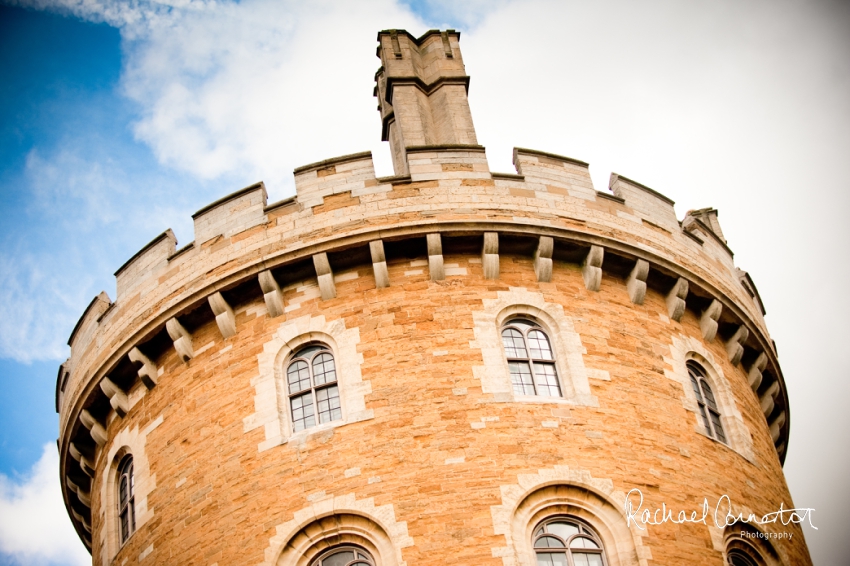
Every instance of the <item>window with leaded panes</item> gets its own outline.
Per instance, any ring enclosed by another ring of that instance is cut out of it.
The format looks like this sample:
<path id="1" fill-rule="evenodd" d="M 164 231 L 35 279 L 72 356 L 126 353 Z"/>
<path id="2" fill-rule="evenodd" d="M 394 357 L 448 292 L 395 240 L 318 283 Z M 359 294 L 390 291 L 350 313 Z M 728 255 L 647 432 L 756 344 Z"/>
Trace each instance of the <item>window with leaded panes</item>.
<path id="1" fill-rule="evenodd" d="M 135 531 L 134 481 L 134 475 L 133 460 L 132 456 L 128 455 L 122 459 L 118 469 L 118 509 L 120 540 L 123 545 Z"/>
<path id="2" fill-rule="evenodd" d="M 370 554 L 363 549 L 352 546 L 346 546 L 333 549 L 323 554 L 317 559 L 311 563 L 311 566 L 374 566 L 375 563 Z"/>
<path id="3" fill-rule="evenodd" d="M 703 367 L 692 361 L 688 361 L 687 366 L 693 390 L 696 397 L 699 408 L 700 415 L 706 432 L 709 436 L 727 444 L 727 439 L 722 425 L 720 412 L 714 395 L 711 387 L 708 382 L 706 373 Z"/>
<path id="4" fill-rule="evenodd" d="M 321 424 L 342 419 L 341 405 L 334 358 L 330 349 L 325 344 L 310 344 L 296 352 L 287 367 L 286 376 L 293 431 L 297 432 Z"/>
<path id="5" fill-rule="evenodd" d="M 533 533 L 533 546 L 535 553 L 537 566 L 606 566 L 607 563 L 602 543 L 597 534 L 585 523 L 572 517 L 557 517 L 546 520 Z"/>
<path id="6" fill-rule="evenodd" d="M 562 393 L 557 371 L 554 353 L 549 337 L 541 326 L 528 319 L 518 318 L 509 320 L 503 327 L 501 334 L 514 393 L 518 395 L 553 397 L 561 397 Z"/>

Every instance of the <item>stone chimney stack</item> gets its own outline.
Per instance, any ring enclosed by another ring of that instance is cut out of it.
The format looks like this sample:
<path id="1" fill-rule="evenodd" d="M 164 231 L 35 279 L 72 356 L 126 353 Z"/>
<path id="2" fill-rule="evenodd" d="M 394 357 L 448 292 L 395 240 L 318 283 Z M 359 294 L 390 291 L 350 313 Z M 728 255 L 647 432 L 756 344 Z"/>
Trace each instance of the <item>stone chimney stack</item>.
<path id="1" fill-rule="evenodd" d="M 382 64 L 375 77 L 376 81 L 375 94 L 378 98 L 382 122 L 382 141 L 390 141 L 395 175 L 409 175 L 406 148 L 417 146 L 448 145 L 478 145 L 467 97 L 469 77 L 465 72 L 459 45 L 460 33 L 454 30 L 430 30 L 418 39 L 403 30 L 386 30 L 379 32 L 377 54 Z"/>

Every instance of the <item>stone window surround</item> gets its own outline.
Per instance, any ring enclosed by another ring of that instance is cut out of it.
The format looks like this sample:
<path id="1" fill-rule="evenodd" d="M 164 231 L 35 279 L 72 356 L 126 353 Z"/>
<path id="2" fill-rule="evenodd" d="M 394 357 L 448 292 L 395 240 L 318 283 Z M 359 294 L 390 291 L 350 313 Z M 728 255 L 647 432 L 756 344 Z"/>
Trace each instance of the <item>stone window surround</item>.
<path id="1" fill-rule="evenodd" d="M 603 544 L 607 566 L 646 566 L 647 560 L 652 558 L 649 548 L 643 545 L 642 540 L 648 533 L 626 523 L 624 512 L 625 494 L 614 490 L 612 480 L 593 478 L 588 471 L 579 468 L 571 469 L 567 466 L 555 466 L 554 468 L 539 470 L 538 474 L 519 474 L 517 484 L 500 486 L 502 505 L 491 507 L 495 535 L 505 535 L 507 546 L 491 548 L 493 556 L 501 557 L 505 566 L 536 566 L 535 553 L 532 542 L 534 529 L 547 519 L 559 516 L 572 516 L 588 524 L 595 532 Z"/>
<path id="2" fill-rule="evenodd" d="M 776 548 L 765 538 L 754 536 L 745 539 L 741 535 L 745 531 L 755 535 L 763 534 L 763 531 L 751 524 L 736 523 L 725 528 L 719 528 L 712 524 L 708 525 L 714 549 L 723 555 L 723 564 L 728 564 L 728 551 L 735 549 L 743 549 L 746 553 L 756 556 L 758 566 L 788 566 L 790 563 L 787 557 L 781 557 Z M 749 510 L 733 504 L 733 513 L 748 512 Z"/>
<path id="3" fill-rule="evenodd" d="M 263 345 L 263 352 L 257 355 L 259 372 L 250 382 L 255 388 L 255 412 L 243 420 L 245 433 L 260 427 L 265 429 L 265 440 L 258 445 L 259 452 L 293 441 L 297 442 L 305 440 L 308 436 L 348 424 L 373 418 L 373 411 L 365 408 L 365 396 L 371 392 L 371 383 L 362 379 L 361 368 L 363 357 L 356 349 L 360 341 L 358 328 L 347 329 L 342 319 L 327 321 L 324 316 L 305 315 L 281 323 L 271 339 Z M 322 343 L 330 348 L 335 360 L 343 419 L 320 424 L 297 432 L 293 432 L 286 379 L 286 364 L 294 352 L 304 345 L 316 342 Z"/>
<path id="4" fill-rule="evenodd" d="M 319 492 L 308 496 L 308 506 L 295 512 L 292 519 L 275 527 L 276 534 L 271 537 L 265 552 L 265 561 L 257 566 L 307 566 L 322 553 L 331 547 L 343 544 L 350 544 L 363 547 L 372 555 L 378 566 L 408 566 L 402 557 L 402 550 L 413 545 L 414 541 L 408 534 L 406 522 L 396 522 L 393 504 L 375 506 L 373 498 L 357 499 L 354 493 L 336 496 Z"/>
<path id="5" fill-rule="evenodd" d="M 673 367 L 672 371 L 665 369 L 665 376 L 681 383 L 683 390 L 682 404 L 684 408 L 692 414 L 693 430 L 700 435 L 736 452 L 749 461 L 755 462 L 752 436 L 735 401 L 731 387 L 720 366 L 702 341 L 696 338 L 681 334 L 673 337 L 671 348 L 671 357 L 663 359 Z M 718 406 L 721 420 L 728 442 L 724 443 L 708 434 L 700 415 L 697 400 L 692 388 L 687 367 L 687 361 L 697 362 L 705 371 L 707 380 L 711 388 Z"/>
<path id="6" fill-rule="evenodd" d="M 154 515 L 154 509 L 148 507 L 148 496 L 156 487 L 156 475 L 151 473 L 145 448 L 147 436 L 164 421 L 160 415 L 140 432 L 138 426 L 121 429 L 112 441 L 106 457 L 107 467 L 104 480 L 100 485 L 100 499 L 99 512 L 101 523 L 105 527 L 100 530 L 101 536 L 101 564 L 108 566 L 117 554 Z M 135 530 L 123 544 L 120 539 L 118 508 L 118 468 L 124 457 L 132 454 L 134 470 Z"/>
<path id="7" fill-rule="evenodd" d="M 547 302 L 542 293 L 529 291 L 524 288 L 512 287 L 507 291 L 498 291 L 496 299 L 483 299 L 484 310 L 473 312 L 475 340 L 470 342 L 470 346 L 481 350 L 485 365 L 472 367 L 475 377 L 480 380 L 484 394 L 492 394 L 496 402 L 547 403 L 592 406 L 598 406 L 598 399 L 591 394 L 588 378 L 596 372 L 585 367 L 583 357 L 586 351 L 570 317 L 566 316 L 562 305 Z M 527 318 L 539 324 L 549 337 L 556 362 L 563 398 L 547 397 L 532 395 L 517 395 L 513 391 L 501 334 L 503 327 L 510 318 Z"/>

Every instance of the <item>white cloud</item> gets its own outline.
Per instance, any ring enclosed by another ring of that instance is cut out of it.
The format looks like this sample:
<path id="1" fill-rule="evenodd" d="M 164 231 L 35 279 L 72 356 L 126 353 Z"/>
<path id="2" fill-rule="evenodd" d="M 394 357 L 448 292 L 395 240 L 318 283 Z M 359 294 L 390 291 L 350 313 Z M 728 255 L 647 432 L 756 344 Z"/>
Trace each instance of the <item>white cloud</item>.
<path id="1" fill-rule="evenodd" d="M 37 255 L 30 252 L 4 249 L 0 254 L 0 357 L 14 359 L 21 362 L 44 359 L 64 359 L 67 354 L 67 335 L 63 336 L 57 329 L 73 329 L 81 303 L 85 309 L 84 289 L 90 286 L 92 277 L 81 270 L 75 270 L 74 284 L 69 286 L 61 274 L 67 272 L 61 269 L 68 266 L 68 259 L 56 253 Z"/>
<path id="2" fill-rule="evenodd" d="M 59 464 L 55 445 L 45 444 L 41 457 L 26 476 L 14 479 L 0 473 L 0 553 L 13 564 L 32 566 L 91 566 L 91 558 L 76 534 L 64 507 L 58 479 L 56 473 Z"/>
<path id="3" fill-rule="evenodd" d="M 0 243 L 0 356 L 22 362 L 49 359 L 62 360 L 69 354 L 66 342 L 74 325 L 94 295 L 105 289 L 114 300 L 114 280 L 111 274 L 128 258 L 156 235 L 170 227 L 187 242 L 191 239 L 192 223 L 186 202 L 198 201 L 198 186 L 188 186 L 179 179 L 164 180 L 156 173 L 137 173 L 128 156 L 115 148 L 90 155 L 83 150 L 63 146 L 45 155 L 35 148 L 28 154 L 22 183 L 28 192 L 26 215 L 28 222 L 19 222 L 20 229 L 8 232 Z M 200 203 L 209 199 L 202 195 Z"/>

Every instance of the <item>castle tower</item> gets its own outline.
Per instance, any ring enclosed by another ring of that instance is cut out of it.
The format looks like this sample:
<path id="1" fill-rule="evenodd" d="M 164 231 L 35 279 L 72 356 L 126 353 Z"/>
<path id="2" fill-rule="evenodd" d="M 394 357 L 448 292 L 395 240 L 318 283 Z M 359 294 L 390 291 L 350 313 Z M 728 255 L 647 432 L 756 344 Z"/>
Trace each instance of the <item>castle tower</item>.
<path id="1" fill-rule="evenodd" d="M 460 33 L 453 30 L 441 32 L 433 30 L 417 39 L 404 30 L 389 30 L 378 33 L 379 46 L 377 52 L 382 64 L 376 75 L 375 94 L 378 98 L 382 122 L 382 141 L 389 141 L 396 176 L 409 175 L 406 147 L 442 145 L 478 145 L 467 98 L 469 78 L 466 74 L 459 46 Z"/>
<path id="2" fill-rule="evenodd" d="M 117 269 L 115 301 L 103 292 L 92 300 L 70 336 L 71 356 L 59 369 L 56 391 L 61 479 L 65 506 L 95 565 L 160 565 L 353 566 L 585 564 L 615 566 L 694 564 L 785 566 L 812 563 L 798 523 L 725 524 L 726 513 L 758 516 L 793 507 L 781 467 L 788 449 L 790 406 L 784 379 L 764 318 L 764 308 L 752 278 L 736 266 L 714 208 L 689 211 L 680 222 L 671 200 L 636 181 L 612 173 L 607 191 L 595 191 L 585 162 L 536 150 L 514 148 L 515 173 L 492 173 L 472 127 L 457 33 L 432 31 L 417 39 L 402 30 L 379 33 L 377 88 L 385 136 L 393 150 L 396 176 L 377 178 L 369 152 L 334 158 L 295 169 L 296 196 L 270 204 L 262 182 L 227 195 L 194 213 L 194 241 L 181 247 L 168 229 Z M 659 521 L 662 505 L 674 515 Z M 704 500 L 711 508 L 701 521 Z"/>

